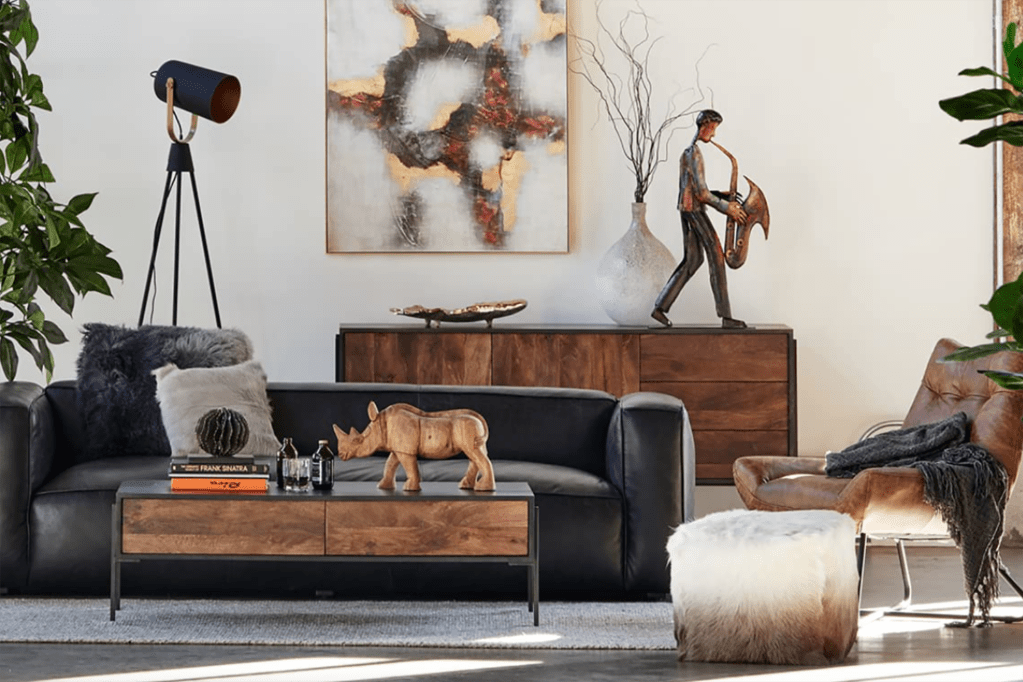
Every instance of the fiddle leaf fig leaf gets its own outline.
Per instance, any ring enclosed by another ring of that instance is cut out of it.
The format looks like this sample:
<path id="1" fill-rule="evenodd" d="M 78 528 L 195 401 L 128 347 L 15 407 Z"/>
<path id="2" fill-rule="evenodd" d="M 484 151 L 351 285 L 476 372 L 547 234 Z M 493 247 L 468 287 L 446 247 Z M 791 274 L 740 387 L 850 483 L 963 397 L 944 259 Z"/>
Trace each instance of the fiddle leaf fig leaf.
<path id="1" fill-rule="evenodd" d="M 978 67 L 976 68 L 970 68 L 960 71 L 958 75 L 969 76 L 993 76 L 998 78 L 1011 85 L 1012 81 L 1007 76 L 988 67 Z"/>
<path id="2" fill-rule="evenodd" d="M 987 128 L 973 136 L 961 140 L 959 144 L 963 144 L 975 147 L 982 147 L 995 141 L 1000 140 L 1014 146 L 1023 146 L 1023 121 L 1019 121 L 991 127 Z"/>
<path id="3" fill-rule="evenodd" d="M 985 375 L 1001 387 L 1011 390 L 1023 390 L 1023 374 L 994 370 L 984 370 L 980 372 Z"/>
<path id="4" fill-rule="evenodd" d="M 1000 329 L 1012 330 L 1014 316 L 1021 303 L 1021 296 L 1023 296 L 1023 276 L 1015 280 L 1004 284 L 996 289 L 987 303 L 980 306 L 989 312 Z"/>
<path id="5" fill-rule="evenodd" d="M 1014 87 L 1018 90 L 1023 90 L 1023 45 L 1018 45 L 1012 49 L 1010 53 L 1006 58 L 1009 78 Z"/>
<path id="6" fill-rule="evenodd" d="M 960 96 L 950 98 L 939 101 L 939 107 L 948 114 L 961 121 L 966 120 L 986 120 L 1007 113 L 1023 113 L 1023 103 L 1018 96 L 1008 89 L 1000 88 L 992 89 L 979 89 Z"/>
<path id="7" fill-rule="evenodd" d="M 992 355 L 1003 351 L 1010 350 L 1009 345 L 1002 343 L 986 344 L 976 346 L 960 348 L 941 358 L 941 362 L 952 362 L 971 361 Z"/>
<path id="8" fill-rule="evenodd" d="M 1015 41 L 1016 24 L 1013 22 L 1006 27 L 1006 34 L 1003 43 L 1003 53 L 1006 59 L 1007 59 L 1016 46 Z"/>

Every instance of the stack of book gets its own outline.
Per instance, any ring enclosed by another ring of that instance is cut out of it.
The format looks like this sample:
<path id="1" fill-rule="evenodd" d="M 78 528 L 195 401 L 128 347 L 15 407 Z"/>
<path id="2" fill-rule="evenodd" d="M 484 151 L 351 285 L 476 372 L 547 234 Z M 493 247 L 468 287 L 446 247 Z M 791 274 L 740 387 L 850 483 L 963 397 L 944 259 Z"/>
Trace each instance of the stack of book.
<path id="1" fill-rule="evenodd" d="M 267 491 L 270 474 L 270 465 L 265 462 L 257 462 L 254 456 L 217 457 L 197 454 L 184 457 L 171 458 L 169 469 L 172 491 L 224 492 L 263 492 Z"/>

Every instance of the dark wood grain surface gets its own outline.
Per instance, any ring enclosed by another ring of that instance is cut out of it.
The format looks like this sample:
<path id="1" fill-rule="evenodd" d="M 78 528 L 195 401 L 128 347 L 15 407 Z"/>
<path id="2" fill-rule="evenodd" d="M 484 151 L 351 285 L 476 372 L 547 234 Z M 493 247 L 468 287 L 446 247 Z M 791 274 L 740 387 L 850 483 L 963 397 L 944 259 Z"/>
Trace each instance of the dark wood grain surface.
<path id="1" fill-rule="evenodd" d="M 619 396 L 638 391 L 657 391 L 680 397 L 687 409 L 696 440 L 697 479 L 705 482 L 730 483 L 732 461 L 746 454 L 797 455 L 795 342 L 791 329 L 782 325 L 759 325 L 749 330 L 725 330 L 715 327 L 632 328 L 613 326 L 587 326 L 426 328 L 405 326 L 370 328 L 341 328 L 338 338 L 337 380 L 441 384 L 569 387 L 601 390 Z"/>
<path id="2" fill-rule="evenodd" d="M 326 551 L 328 555 L 385 556 L 524 556 L 528 554 L 528 503 L 524 501 L 421 501 L 416 503 L 376 501 L 329 502 L 326 509 Z"/>
<path id="3" fill-rule="evenodd" d="M 127 553 L 255 555 L 322 555 L 324 551 L 324 503 L 320 501 L 294 501 L 276 500 L 272 503 L 254 500 L 148 499 L 125 499 L 122 526 L 122 552 Z"/>

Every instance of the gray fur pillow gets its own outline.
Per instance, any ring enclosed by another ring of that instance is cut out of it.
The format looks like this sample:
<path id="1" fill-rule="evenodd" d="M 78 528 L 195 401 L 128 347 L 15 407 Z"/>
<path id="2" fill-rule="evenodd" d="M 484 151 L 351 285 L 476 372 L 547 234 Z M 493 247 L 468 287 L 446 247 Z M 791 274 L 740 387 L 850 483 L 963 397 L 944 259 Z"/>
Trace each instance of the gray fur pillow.
<path id="1" fill-rule="evenodd" d="M 84 430 L 84 450 L 75 460 L 80 462 L 101 458 L 128 455 L 170 456 L 170 448 L 155 395 L 156 386 L 152 371 L 171 362 L 182 368 L 234 365 L 252 359 L 252 343 L 242 331 L 170 326 L 146 325 L 134 328 L 97 323 L 84 324 L 81 350 L 78 359 L 77 399 Z"/>
<path id="2" fill-rule="evenodd" d="M 271 422 L 271 410 L 267 392 L 267 378 L 259 361 L 251 360 L 240 364 L 228 367 L 179 369 L 175 364 L 169 364 L 152 372 L 156 378 L 156 395 L 173 456 L 183 456 L 200 452 L 195 429 L 200 418 L 210 410 L 220 407 L 227 407 L 240 413 L 246 420 L 250 430 L 248 442 L 237 455 L 273 455 L 281 446 L 274 435 Z"/>

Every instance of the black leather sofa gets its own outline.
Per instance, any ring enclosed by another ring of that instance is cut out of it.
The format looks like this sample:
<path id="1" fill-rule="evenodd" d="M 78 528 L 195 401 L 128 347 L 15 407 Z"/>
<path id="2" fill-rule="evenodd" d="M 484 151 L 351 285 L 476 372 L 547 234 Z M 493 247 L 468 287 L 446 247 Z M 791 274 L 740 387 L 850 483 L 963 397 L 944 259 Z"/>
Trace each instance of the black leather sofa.
<path id="1" fill-rule="evenodd" d="M 382 408 L 394 402 L 408 402 L 428 411 L 465 407 L 479 411 L 490 426 L 489 452 L 498 481 L 526 481 L 532 486 L 539 511 L 540 598 L 609 599 L 662 595 L 670 590 L 665 545 L 672 528 L 693 517 L 694 449 L 687 413 L 677 398 L 657 393 L 635 393 L 619 399 L 602 392 L 571 389 L 271 382 L 268 387 L 276 436 L 293 438 L 300 453 L 311 454 L 319 437 L 333 440 L 331 424 L 364 429 L 370 399 Z M 167 478 L 167 458 L 129 455 L 80 462 L 84 431 L 76 403 L 76 382 L 60 380 L 44 388 L 28 382 L 0 383 L 0 588 L 11 594 L 107 594 L 110 582 L 111 508 L 118 485 L 123 481 Z M 127 596 L 199 595 L 312 597 L 316 594 L 355 598 L 521 598 L 526 590 L 525 568 L 500 564 L 269 562 L 221 560 L 153 560 L 122 567 L 122 591 Z M 379 481 L 383 457 L 337 462 L 335 479 Z M 423 481 L 459 481 L 466 468 L 464 456 L 449 460 L 420 462 Z"/>

